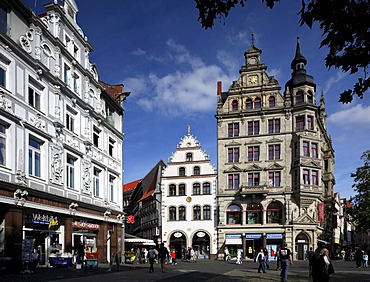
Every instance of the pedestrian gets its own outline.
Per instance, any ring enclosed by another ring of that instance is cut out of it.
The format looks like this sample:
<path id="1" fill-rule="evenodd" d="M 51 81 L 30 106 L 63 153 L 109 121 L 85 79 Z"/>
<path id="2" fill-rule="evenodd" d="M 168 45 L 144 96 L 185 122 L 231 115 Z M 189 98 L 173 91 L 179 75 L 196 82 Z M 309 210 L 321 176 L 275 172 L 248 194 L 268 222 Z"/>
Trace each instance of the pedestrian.
<path id="1" fill-rule="evenodd" d="M 368 268 L 368 255 L 366 251 L 365 250 L 363 257 L 363 266 L 364 268 Z"/>
<path id="2" fill-rule="evenodd" d="M 321 254 L 318 258 L 316 262 L 313 266 L 313 278 L 317 279 L 312 281 L 316 282 L 328 282 L 330 279 L 330 275 L 334 273 L 334 269 L 330 259 L 329 257 L 329 253 L 328 249 L 324 248 L 321 250 Z"/>
<path id="3" fill-rule="evenodd" d="M 281 279 L 282 282 L 286 282 L 287 280 L 289 268 L 289 265 L 293 265 L 292 256 L 290 249 L 288 249 L 288 247 L 287 243 L 284 243 L 283 248 L 280 249 L 279 253 L 280 257 L 281 271 L 280 275 Z"/>
<path id="4" fill-rule="evenodd" d="M 355 255 L 356 266 L 357 268 L 361 268 L 361 266 L 363 258 L 363 253 L 360 248 L 356 248 Z"/>
<path id="5" fill-rule="evenodd" d="M 196 253 L 193 248 L 190 248 L 190 262 L 194 261 L 195 263 L 197 258 L 196 256 Z"/>
<path id="6" fill-rule="evenodd" d="M 241 249 L 238 249 L 237 253 L 237 257 L 236 264 L 242 264 L 242 253 Z"/>
<path id="7" fill-rule="evenodd" d="M 306 259 L 310 260 L 310 259 L 314 254 L 315 256 L 315 252 L 313 251 L 313 247 L 310 247 L 308 251 L 307 250 Z"/>
<path id="8" fill-rule="evenodd" d="M 81 267 L 82 269 L 84 264 L 85 248 L 84 244 L 81 240 L 77 246 L 76 245 L 77 259 L 77 263 L 81 265 Z"/>
<path id="9" fill-rule="evenodd" d="M 316 264 L 320 256 L 321 251 L 319 250 L 321 249 L 317 248 L 314 253 L 315 254 L 311 256 L 309 260 L 309 277 L 312 277 L 312 281 L 314 282 L 318 282 L 319 276 L 318 270 L 316 266 Z"/>
<path id="10" fill-rule="evenodd" d="M 264 252 L 262 248 L 261 248 L 259 253 L 258 254 L 256 258 L 256 262 L 260 263 L 259 264 L 258 269 L 258 273 L 262 273 L 261 272 L 262 269 L 263 273 L 266 273 L 265 260 Z"/>
<path id="11" fill-rule="evenodd" d="M 172 265 L 177 265 L 176 258 L 176 252 L 174 248 L 171 253 L 172 263 Z"/>
<path id="12" fill-rule="evenodd" d="M 164 243 L 162 243 L 160 248 L 159 249 L 158 253 L 161 264 L 162 273 L 166 272 L 165 271 L 165 267 L 166 261 L 169 256 L 168 250 L 164 245 Z"/>
<path id="13" fill-rule="evenodd" d="M 280 246 L 277 250 L 276 255 L 276 260 L 277 262 L 276 271 L 282 270 L 280 268 L 280 251 L 281 249 Z"/>
<path id="14" fill-rule="evenodd" d="M 269 267 L 269 254 L 267 249 L 265 247 L 264 252 L 265 262 L 266 268 L 268 271 Z"/>
<path id="15" fill-rule="evenodd" d="M 158 254 L 158 251 L 152 246 L 150 246 L 150 248 L 148 252 L 148 257 L 150 266 L 149 267 L 149 273 L 154 272 L 154 263 L 156 258 Z"/>
<path id="16" fill-rule="evenodd" d="M 224 250 L 225 256 L 225 261 L 227 261 L 231 258 L 230 257 L 229 251 L 227 247 L 226 246 Z"/>

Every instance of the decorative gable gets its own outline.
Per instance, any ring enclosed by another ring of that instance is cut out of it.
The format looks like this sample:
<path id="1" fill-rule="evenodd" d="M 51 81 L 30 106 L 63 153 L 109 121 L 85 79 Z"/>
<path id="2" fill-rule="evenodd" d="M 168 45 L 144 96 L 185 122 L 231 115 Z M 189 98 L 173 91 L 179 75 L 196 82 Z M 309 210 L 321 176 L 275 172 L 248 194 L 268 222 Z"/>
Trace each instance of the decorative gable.
<path id="1" fill-rule="evenodd" d="M 272 164 L 265 169 L 266 170 L 283 170 L 281 169 L 285 168 L 277 163 L 274 163 Z"/>
<path id="2" fill-rule="evenodd" d="M 264 169 L 259 166 L 255 164 L 254 164 L 250 166 L 246 169 L 244 170 L 247 171 L 261 171 Z"/>
<path id="3" fill-rule="evenodd" d="M 243 172 L 241 171 L 243 170 L 238 167 L 234 165 L 230 168 L 225 170 L 224 173 L 240 172 Z"/>

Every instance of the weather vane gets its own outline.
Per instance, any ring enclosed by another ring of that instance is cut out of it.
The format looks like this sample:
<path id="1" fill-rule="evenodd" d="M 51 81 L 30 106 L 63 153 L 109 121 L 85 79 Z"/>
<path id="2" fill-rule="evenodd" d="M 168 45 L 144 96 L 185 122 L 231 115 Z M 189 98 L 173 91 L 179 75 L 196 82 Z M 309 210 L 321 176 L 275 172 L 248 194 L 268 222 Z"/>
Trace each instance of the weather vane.
<path id="1" fill-rule="evenodd" d="M 254 33 L 251 33 L 252 43 L 253 46 L 254 44 Z"/>

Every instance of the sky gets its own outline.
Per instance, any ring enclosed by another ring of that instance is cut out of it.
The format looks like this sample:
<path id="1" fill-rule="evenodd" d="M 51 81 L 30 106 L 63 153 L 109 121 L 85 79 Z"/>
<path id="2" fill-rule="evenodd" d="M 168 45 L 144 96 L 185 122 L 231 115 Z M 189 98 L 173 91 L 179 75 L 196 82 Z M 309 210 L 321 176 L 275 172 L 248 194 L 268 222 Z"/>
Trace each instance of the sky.
<path id="1" fill-rule="evenodd" d="M 217 127 L 215 118 L 217 103 L 217 81 L 222 81 L 223 91 L 227 91 L 232 82 L 239 78 L 239 70 L 244 63 L 244 53 L 251 45 L 251 33 L 254 33 L 254 45 L 262 51 L 261 61 L 268 67 L 267 73 L 277 79 L 282 89 L 291 76 L 290 64 L 295 54 L 296 38 L 300 36 L 301 50 L 308 62 L 306 67 L 307 73 L 313 76 L 317 87 L 316 97 L 318 102 L 322 91 L 325 95 L 327 115 L 327 130 L 332 139 L 335 152 L 335 192 L 339 192 L 341 197 L 355 196 L 350 175 L 364 162 L 360 159 L 363 152 L 370 148 L 370 97 L 355 100 L 349 104 L 340 104 L 339 93 L 352 87 L 357 78 L 336 69 L 327 69 L 325 65 L 326 47 L 320 48 L 323 33 L 315 24 L 312 30 L 299 24 L 300 1 L 281 1 L 271 10 L 260 1 L 249 0 L 244 8 L 238 7 L 232 10 L 226 19 L 216 19 L 213 29 L 203 30 L 198 19 L 198 11 L 193 0 L 174 1 L 170 0 L 76 0 L 79 10 L 77 22 L 95 50 L 90 55 L 90 61 L 97 65 L 101 80 L 109 84 L 124 84 L 124 90 L 132 93 L 124 103 L 124 183 L 143 178 L 159 160 L 168 161 L 182 137 L 187 134 L 187 125 L 191 125 L 191 132 L 199 141 L 213 164 L 217 167 Z M 23 0 L 37 15 L 44 11 L 43 4 L 52 0 Z"/>

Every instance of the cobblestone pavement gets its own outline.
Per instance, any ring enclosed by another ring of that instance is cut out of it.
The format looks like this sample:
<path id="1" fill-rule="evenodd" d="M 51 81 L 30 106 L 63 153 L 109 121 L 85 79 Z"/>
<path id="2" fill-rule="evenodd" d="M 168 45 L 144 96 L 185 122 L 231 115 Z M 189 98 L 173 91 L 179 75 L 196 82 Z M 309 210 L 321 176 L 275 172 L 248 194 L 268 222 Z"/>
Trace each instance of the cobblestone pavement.
<path id="1" fill-rule="evenodd" d="M 236 265 L 235 262 L 214 261 L 208 260 L 200 260 L 195 263 L 181 262 L 180 260 L 177 265 L 167 265 L 165 273 L 161 272 L 160 265 L 155 265 L 155 270 L 152 274 L 148 272 L 148 265 L 122 265 L 119 272 L 115 267 L 109 273 L 107 265 L 100 265 L 97 272 L 89 271 L 77 270 L 73 268 L 52 268 L 40 269 L 37 273 L 17 274 L 9 274 L 0 276 L 0 281 L 19 282 L 17 281 L 32 282 L 57 281 L 80 282 L 92 282 L 97 281 L 101 282 L 118 281 L 140 282 L 145 281 L 191 281 L 214 282 L 223 281 L 240 282 L 249 281 L 253 282 L 272 281 L 280 282 L 279 271 L 275 271 L 276 262 L 270 262 L 271 268 L 265 273 L 257 273 L 257 264 L 252 261 L 244 261 L 242 265 Z M 333 261 L 335 272 L 331 277 L 330 282 L 354 282 L 370 281 L 370 269 L 361 268 L 357 269 L 354 262 L 340 261 Z M 288 282 L 302 282 L 311 281 L 308 275 L 308 261 L 296 261 L 289 271 Z"/>

